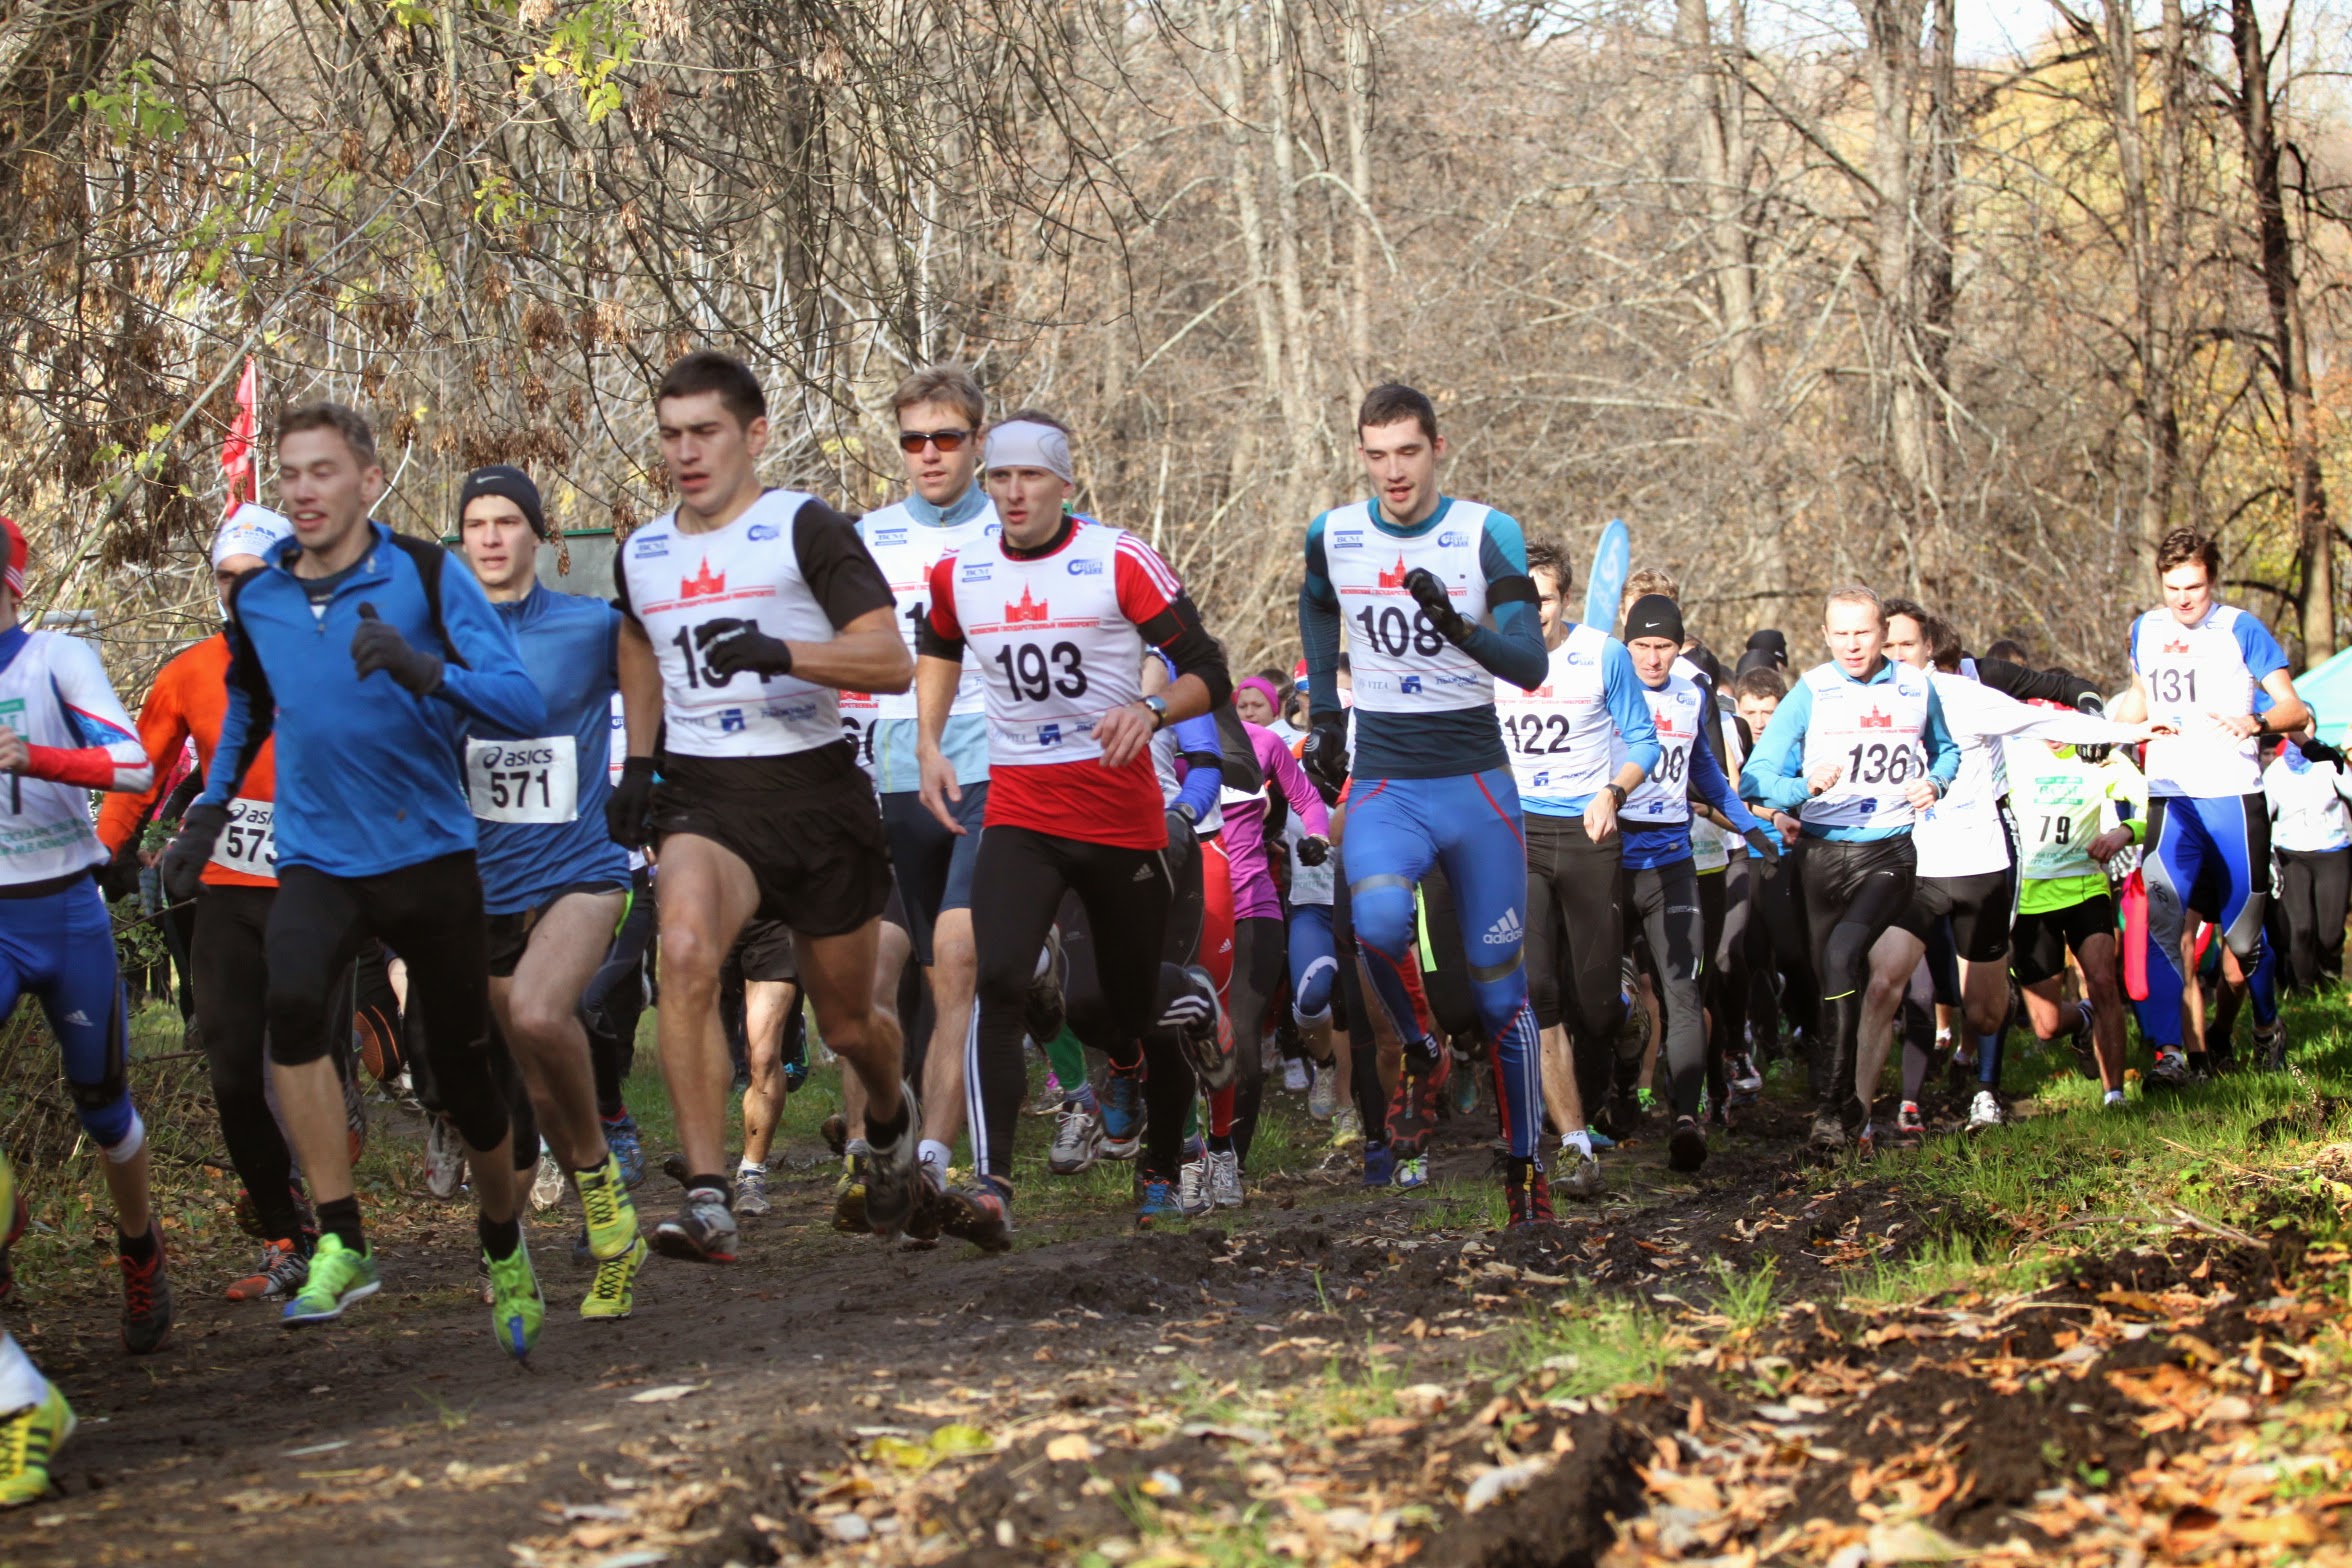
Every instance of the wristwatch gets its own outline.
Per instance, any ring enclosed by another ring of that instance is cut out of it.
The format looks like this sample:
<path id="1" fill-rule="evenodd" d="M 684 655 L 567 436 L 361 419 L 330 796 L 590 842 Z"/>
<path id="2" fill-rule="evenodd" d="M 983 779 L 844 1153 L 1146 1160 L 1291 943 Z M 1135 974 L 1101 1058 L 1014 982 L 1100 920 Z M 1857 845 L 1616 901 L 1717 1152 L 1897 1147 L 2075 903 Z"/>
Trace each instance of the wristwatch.
<path id="1" fill-rule="evenodd" d="M 1614 796 L 1617 807 L 1622 808 L 1628 797 L 1628 793 L 1624 788 L 1612 781 L 1605 786 L 1606 790 Z"/>
<path id="2" fill-rule="evenodd" d="M 1167 725 L 1168 703 L 1163 697 L 1155 695 L 1141 698 L 1140 702 L 1153 714 L 1153 728 L 1155 733 Z"/>

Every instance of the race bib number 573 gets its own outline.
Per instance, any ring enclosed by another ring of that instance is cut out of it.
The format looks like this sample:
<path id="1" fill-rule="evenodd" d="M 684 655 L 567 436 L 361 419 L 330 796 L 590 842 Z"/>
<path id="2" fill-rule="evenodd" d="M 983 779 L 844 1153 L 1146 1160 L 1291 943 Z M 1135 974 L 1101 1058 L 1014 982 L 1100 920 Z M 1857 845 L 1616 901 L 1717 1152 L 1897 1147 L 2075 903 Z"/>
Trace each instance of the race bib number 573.
<path id="1" fill-rule="evenodd" d="M 235 797 L 228 804 L 228 821 L 216 842 L 210 861 L 231 871 L 258 877 L 275 877 L 274 830 L 274 802 Z"/>
<path id="2" fill-rule="evenodd" d="M 471 810 L 478 819 L 495 822 L 544 824 L 569 823 L 577 818 L 577 746 L 574 737 L 567 735 L 520 740 L 469 739 L 467 746 L 467 781 Z"/>

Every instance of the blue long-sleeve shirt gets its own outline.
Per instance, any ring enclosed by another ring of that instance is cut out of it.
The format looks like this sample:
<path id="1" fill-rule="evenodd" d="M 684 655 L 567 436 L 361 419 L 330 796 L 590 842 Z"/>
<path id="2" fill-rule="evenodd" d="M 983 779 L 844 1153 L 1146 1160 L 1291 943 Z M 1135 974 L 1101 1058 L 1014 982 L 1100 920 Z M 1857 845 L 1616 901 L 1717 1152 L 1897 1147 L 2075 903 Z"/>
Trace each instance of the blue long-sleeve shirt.
<path id="1" fill-rule="evenodd" d="M 1622 832 L 1621 864 L 1629 870 L 1670 864 L 1692 855 L 1690 818 L 1670 823 L 1651 823 L 1620 816 L 1619 825 Z M 1742 836 L 1761 825 L 1739 797 L 1703 738 L 1692 745 L 1689 761 L 1690 796 L 1718 809 Z M 1708 723 L 1715 718 L 1710 710 Z"/>
<path id="2" fill-rule="evenodd" d="M 1796 816 L 1813 796 L 1803 765 L 1805 741 L 1813 710 L 1812 691 L 1803 679 L 1794 682 L 1749 757 L 1739 782 L 1742 797 Z M 1941 791 L 1948 790 L 1960 766 L 1961 752 L 1945 721 L 1942 705 L 1930 687 L 1921 739 L 1928 756 L 1928 773 Z M 1834 841 L 1865 842 L 1898 836 L 1912 830 L 1909 822 L 1880 826 L 1828 826 L 1806 821 L 1804 834 Z M 1865 685 L 1887 684 L 1894 679 L 1893 664 L 1883 659 Z M 1851 683 L 1854 678 L 1839 671 Z"/>
<path id="3" fill-rule="evenodd" d="M 1404 778 L 1448 777 L 1485 771 L 1508 764 L 1492 704 L 1455 710 L 1395 712 L 1356 709 L 1353 767 L 1362 776 Z M 1341 618 L 1338 594 L 1330 578 L 1324 538 L 1327 513 L 1310 523 L 1306 544 L 1306 570 L 1299 601 L 1300 632 L 1307 661 L 1311 712 L 1318 717 L 1340 713 L 1337 679 Z M 1527 690 L 1542 684 L 1548 663 L 1538 607 L 1531 599 L 1489 600 L 1493 627 L 1476 626 L 1460 649 L 1482 668 Z M 1488 587 L 1527 576 L 1524 535 L 1515 518 L 1489 510 L 1479 540 L 1479 563 Z M 1444 497 L 1429 517 L 1408 528 L 1390 523 L 1376 501 L 1370 507 L 1374 528 L 1387 537 L 1413 540 L 1441 527 L 1452 508 L 1454 498 Z"/>
<path id="4" fill-rule="evenodd" d="M 203 804 L 226 805 L 264 740 L 276 734 L 276 862 L 349 878 L 378 874 L 476 848 L 475 824 L 445 709 L 454 709 L 513 734 L 542 734 L 546 708 L 508 630 L 473 577 L 435 545 L 402 538 L 371 520 L 371 547 L 316 610 L 291 567 L 299 542 L 288 538 L 270 551 L 267 566 L 239 580 L 230 595 L 228 700 Z M 443 682 L 429 697 L 416 697 L 383 672 L 360 678 L 349 651 L 366 605 L 415 647 L 444 658 Z M 426 571 L 439 573 L 440 625 L 436 627 L 424 588 Z"/>

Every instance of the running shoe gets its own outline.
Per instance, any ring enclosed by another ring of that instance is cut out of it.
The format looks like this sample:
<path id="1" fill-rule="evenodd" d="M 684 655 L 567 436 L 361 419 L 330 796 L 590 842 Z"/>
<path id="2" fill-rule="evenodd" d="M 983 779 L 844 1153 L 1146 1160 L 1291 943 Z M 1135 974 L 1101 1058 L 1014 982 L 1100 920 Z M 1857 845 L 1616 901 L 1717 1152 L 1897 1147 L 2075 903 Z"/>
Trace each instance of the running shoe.
<path id="1" fill-rule="evenodd" d="M 1811 1122 L 1808 1144 L 1811 1151 L 1821 1156 L 1834 1156 L 1845 1151 L 1852 1139 L 1839 1115 L 1831 1110 L 1815 1113 Z"/>
<path id="2" fill-rule="evenodd" d="M 902 1106 L 905 1122 L 897 1139 L 886 1147 L 872 1147 L 865 1182 L 865 1214 L 871 1234 L 891 1242 L 902 1236 L 918 1199 L 921 1182 L 919 1150 L 921 1115 L 914 1087 L 902 1081 Z"/>
<path id="3" fill-rule="evenodd" d="M 1236 1151 L 1211 1151 L 1207 1157 L 1207 1179 L 1209 1196 L 1216 1207 L 1239 1208 L 1245 1205 L 1246 1197 Z"/>
<path id="4" fill-rule="evenodd" d="M 844 1168 L 836 1186 L 833 1228 L 841 1233 L 856 1235 L 870 1234 L 871 1228 L 866 1219 L 864 1171 L 871 1151 L 863 1138 L 851 1141 L 844 1157 Z"/>
<path id="5" fill-rule="evenodd" d="M 2095 1049 L 2093 1027 L 2093 1011 L 2087 999 L 2076 1002 L 2077 1023 L 2069 1041 L 2079 1074 L 2089 1081 L 2100 1081 L 2101 1074 Z"/>
<path id="6" fill-rule="evenodd" d="M 1399 1188 L 1416 1189 L 1426 1185 L 1429 1180 L 1428 1157 L 1424 1154 L 1413 1154 L 1398 1160 L 1394 1166 L 1393 1184 Z"/>
<path id="7" fill-rule="evenodd" d="M 529 1194 L 530 1202 L 535 1212 L 545 1212 L 560 1204 L 571 1183 L 560 1162 L 543 1146 Z"/>
<path id="8" fill-rule="evenodd" d="M 2128 1101 L 2124 1090 L 2120 1089 L 2106 1090 L 2103 1096 L 2103 1109 L 2110 1111 L 2128 1111 Z"/>
<path id="9" fill-rule="evenodd" d="M 1480 1103 L 1480 1093 L 1478 1077 L 1470 1060 L 1466 1058 L 1456 1061 L 1452 1075 L 1451 1109 L 1456 1116 L 1466 1118 L 1476 1114 Z"/>
<path id="10" fill-rule="evenodd" d="M 2287 1039 L 2283 1020 L 2274 1020 L 2269 1026 L 2256 1024 L 2253 1029 L 2253 1047 L 2268 1071 L 2277 1072 L 2285 1070 L 2286 1064 Z"/>
<path id="11" fill-rule="evenodd" d="M 638 1187 L 645 1180 L 645 1165 L 639 1129 L 632 1116 L 625 1112 L 620 1117 L 603 1119 L 603 1130 L 608 1148 L 620 1174 L 622 1185 L 630 1190 Z"/>
<path id="12" fill-rule="evenodd" d="M 1101 1119 L 1104 1141 L 1103 1156 L 1114 1161 L 1132 1160 L 1139 1151 L 1143 1127 L 1140 1073 L 1114 1070 L 1106 1078 L 1100 1095 Z"/>
<path id="13" fill-rule="evenodd" d="M 1062 944 L 1058 930 L 1049 928 L 1024 998 L 1024 1027 L 1029 1037 L 1042 1049 L 1059 1037 L 1066 1022 L 1066 1001 L 1062 985 L 1063 965 Z"/>
<path id="14" fill-rule="evenodd" d="M 426 1185 L 433 1197 L 445 1200 L 454 1198 L 464 1184 L 466 1167 L 463 1143 L 454 1123 L 444 1113 L 434 1113 L 429 1121 L 426 1151 Z"/>
<path id="15" fill-rule="evenodd" d="M 292 1296 L 300 1290 L 308 1276 L 309 1262 L 293 1239 L 265 1242 L 255 1272 L 230 1283 L 225 1292 L 226 1299 L 233 1301 L 280 1299 Z"/>
<path id="16" fill-rule="evenodd" d="M 737 1216 L 758 1217 L 766 1215 L 772 1210 L 767 1193 L 766 1172 L 763 1167 L 738 1168 L 733 1181 L 732 1207 Z"/>
<path id="17" fill-rule="evenodd" d="M 1283 1067 L 1283 1086 L 1286 1092 L 1293 1094 L 1308 1093 L 1310 1086 L 1307 1065 L 1302 1058 L 1286 1058 Z"/>
<path id="18" fill-rule="evenodd" d="M 1563 1146 L 1559 1156 L 1563 1166 L 1563 1175 L 1556 1189 L 1563 1195 L 1579 1199 L 1597 1198 L 1606 1192 L 1606 1182 L 1601 1163 L 1594 1154 Z"/>
<path id="19" fill-rule="evenodd" d="M 1066 1176 L 1079 1174 L 1090 1168 L 1101 1157 L 1104 1141 L 1100 1120 L 1094 1113 L 1072 1101 L 1062 1105 L 1049 1153 L 1048 1164 L 1051 1174 Z"/>
<path id="20" fill-rule="evenodd" d="M 1751 1053 L 1742 1051 L 1733 1058 L 1729 1078 L 1729 1103 L 1734 1106 L 1753 1104 L 1759 1099 L 1765 1081 Z"/>
<path id="21" fill-rule="evenodd" d="M 1670 1135 L 1668 1150 L 1670 1169 L 1684 1173 L 1696 1172 L 1704 1165 L 1708 1152 L 1705 1132 L 1694 1117 L 1678 1115 Z"/>
<path id="22" fill-rule="evenodd" d="M 1186 1061 L 1191 1065 L 1203 1092 L 1213 1093 L 1230 1085 L 1236 1077 L 1239 1063 L 1234 1034 L 1215 987 L 1207 972 L 1195 964 L 1184 971 L 1193 983 L 1173 997 L 1158 1019 L 1160 1029 L 1173 1030 Z"/>
<path id="23" fill-rule="evenodd" d="M 1923 1141 L 1926 1131 L 1922 1114 L 1917 1102 L 1907 1100 L 1900 1103 L 1895 1129 L 1896 1144 L 1905 1147 L 1916 1147 Z"/>
<path id="24" fill-rule="evenodd" d="M 1874 1159 L 1877 1152 L 1876 1134 L 1874 1124 L 1866 1121 L 1854 1137 L 1854 1148 L 1858 1159 L 1866 1162 Z"/>
<path id="25" fill-rule="evenodd" d="M 353 1167 L 357 1165 L 365 1149 L 369 1127 L 367 1105 L 357 1072 L 345 1070 L 341 1083 L 346 1114 L 348 1158 Z"/>
<path id="26" fill-rule="evenodd" d="M 1332 1115 L 1330 1149 L 1336 1152 L 1344 1152 L 1361 1146 L 1365 1140 L 1360 1113 L 1352 1104 L 1342 1104 Z"/>
<path id="27" fill-rule="evenodd" d="M 1039 1093 L 1027 1108 L 1029 1114 L 1039 1116 L 1053 1115 L 1058 1113 L 1069 1097 L 1054 1071 L 1049 1068 Z"/>
<path id="28" fill-rule="evenodd" d="M 580 1173 L 576 1181 L 584 1215 L 584 1232 L 591 1256 L 600 1260 L 618 1257 L 629 1250 L 639 1239 L 639 1223 L 633 1200 L 622 1177 L 616 1156 L 611 1153 L 600 1169 Z"/>
<path id="29" fill-rule="evenodd" d="M 382 1286 L 371 1247 L 356 1253 L 345 1247 L 338 1236 L 330 1232 L 322 1235 L 310 1261 L 307 1279 L 282 1311 L 281 1322 L 290 1328 L 331 1321 L 340 1317 L 346 1307 L 376 1293 Z"/>
<path id="30" fill-rule="evenodd" d="M 1368 1188 L 1384 1188 L 1393 1184 L 1397 1163 L 1393 1150 L 1387 1145 L 1366 1145 L 1363 1156 L 1363 1185 Z"/>
<path id="31" fill-rule="evenodd" d="M 2006 1117 L 1999 1100 L 1991 1089 L 1979 1089 L 1972 1101 L 1967 1126 L 1967 1131 L 1974 1132 L 2003 1125 Z"/>
<path id="32" fill-rule="evenodd" d="M 73 1436 L 77 1423 L 74 1413 L 60 1390 L 46 1381 L 42 1401 L 0 1418 L 0 1508 L 13 1508 L 36 1502 L 46 1496 L 50 1487 L 49 1469 L 57 1450 Z"/>
<path id="33" fill-rule="evenodd" d="M 1604 1124 L 1610 1137 L 1621 1143 L 1633 1138 L 1640 1130 L 1647 1109 L 1636 1092 L 1621 1090 L 1612 1096 L 1604 1113 Z"/>
<path id="34" fill-rule="evenodd" d="M 583 1319 L 610 1321 L 625 1319 L 633 1313 L 633 1283 L 650 1251 L 642 1236 L 633 1236 L 629 1248 L 617 1257 L 599 1261 L 590 1287 L 579 1308 L 579 1314 Z"/>
<path id="35" fill-rule="evenodd" d="M 150 1226 L 155 1244 L 145 1263 L 135 1261 L 127 1254 L 117 1252 L 124 1280 L 125 1303 L 121 1339 L 131 1354 L 149 1354 L 161 1348 L 169 1334 L 173 1319 L 173 1302 L 160 1228 L 151 1217 Z"/>
<path id="36" fill-rule="evenodd" d="M 839 1112 L 826 1116 L 820 1128 L 820 1135 L 834 1158 L 844 1158 L 847 1153 L 848 1138 L 846 1118 Z"/>
<path id="37" fill-rule="evenodd" d="M 1651 1086 L 1643 1085 L 1636 1089 L 1635 1098 L 1642 1115 L 1646 1116 L 1657 1109 L 1660 1102 Z"/>
<path id="38" fill-rule="evenodd" d="M 2194 1081 L 2185 1053 L 2177 1047 L 2164 1047 L 2159 1049 L 2146 1078 L 2148 1086 L 2171 1089 L 2186 1088 Z"/>
<path id="39" fill-rule="evenodd" d="M 689 1262 L 730 1263 L 736 1261 L 739 1230 L 723 1189 L 705 1186 L 689 1189 L 677 1215 L 656 1225 L 651 1246 L 663 1255 Z"/>
<path id="40" fill-rule="evenodd" d="M 1335 1064 L 1315 1065 L 1311 1072 L 1308 1107 L 1310 1116 L 1317 1120 L 1328 1120 L 1335 1114 L 1340 1102 L 1338 1079 Z"/>
<path id="41" fill-rule="evenodd" d="M 1616 1140 L 1596 1126 L 1588 1125 L 1586 1135 L 1590 1148 L 1597 1152 L 1606 1152 L 1617 1148 Z"/>
<path id="42" fill-rule="evenodd" d="M 985 1180 L 968 1187 L 952 1189 L 941 1195 L 942 1232 L 973 1244 L 985 1252 L 996 1253 L 1010 1250 L 1013 1232 L 1008 1199 L 993 1183 Z"/>
<path id="43" fill-rule="evenodd" d="M 1196 1217 L 1207 1214 L 1213 1209 L 1214 1203 L 1209 1193 L 1208 1160 L 1204 1157 L 1186 1160 L 1179 1168 L 1177 1203 L 1187 1217 Z"/>
<path id="44" fill-rule="evenodd" d="M 1508 1229 L 1523 1229 L 1554 1224 L 1556 1219 L 1549 1182 L 1539 1162 L 1532 1160 L 1511 1160 L 1506 1172 L 1505 1185 Z"/>
<path id="45" fill-rule="evenodd" d="M 1138 1221 L 1144 1223 L 1167 1219 L 1179 1219 L 1189 1217 L 1179 1202 L 1175 1184 L 1165 1179 L 1143 1174 L 1139 1182 Z"/>
<path id="46" fill-rule="evenodd" d="M 493 1259 L 484 1254 L 492 1285 L 491 1313 L 496 1339 L 516 1360 L 526 1362 L 538 1336 L 545 1317 L 545 1301 L 529 1258 L 527 1243 L 519 1240 L 513 1253 L 505 1259 Z"/>

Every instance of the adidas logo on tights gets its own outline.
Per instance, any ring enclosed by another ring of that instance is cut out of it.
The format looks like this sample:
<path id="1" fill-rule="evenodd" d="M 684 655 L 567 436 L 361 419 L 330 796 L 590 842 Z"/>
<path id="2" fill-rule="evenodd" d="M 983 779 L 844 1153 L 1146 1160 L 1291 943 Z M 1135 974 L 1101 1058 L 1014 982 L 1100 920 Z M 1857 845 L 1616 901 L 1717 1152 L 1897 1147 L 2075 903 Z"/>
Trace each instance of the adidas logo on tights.
<path id="1" fill-rule="evenodd" d="M 1522 936 L 1522 925 L 1516 907 L 1505 910 L 1503 915 L 1488 928 L 1484 936 L 1484 942 L 1491 947 L 1507 946 L 1519 942 Z"/>

